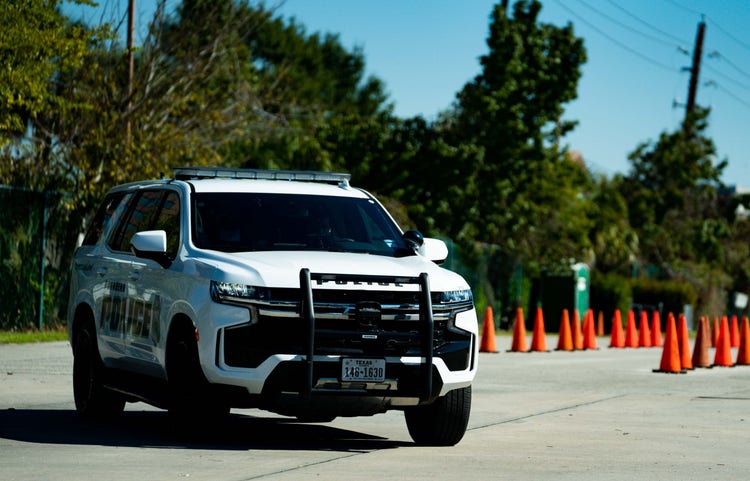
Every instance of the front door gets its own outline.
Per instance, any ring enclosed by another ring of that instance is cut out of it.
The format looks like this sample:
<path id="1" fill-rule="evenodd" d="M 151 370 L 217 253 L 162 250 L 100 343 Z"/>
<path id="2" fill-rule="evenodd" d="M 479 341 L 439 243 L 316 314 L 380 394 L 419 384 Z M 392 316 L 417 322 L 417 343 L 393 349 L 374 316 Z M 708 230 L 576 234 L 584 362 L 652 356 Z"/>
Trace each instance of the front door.
<path id="1" fill-rule="evenodd" d="M 175 297 L 174 293 L 176 288 L 174 266 L 165 266 L 153 260 L 134 257 L 132 267 L 128 276 L 128 303 L 127 328 L 125 332 L 125 348 L 129 363 L 142 373 L 160 377 L 165 375 L 160 360 L 164 359 L 164 341 L 167 312 Z M 164 230 L 167 235 L 167 257 L 175 261 L 180 240 L 180 196 L 176 190 L 163 189 L 154 193 L 152 201 L 155 206 L 153 212 L 137 227 L 136 232 L 151 230 Z"/>

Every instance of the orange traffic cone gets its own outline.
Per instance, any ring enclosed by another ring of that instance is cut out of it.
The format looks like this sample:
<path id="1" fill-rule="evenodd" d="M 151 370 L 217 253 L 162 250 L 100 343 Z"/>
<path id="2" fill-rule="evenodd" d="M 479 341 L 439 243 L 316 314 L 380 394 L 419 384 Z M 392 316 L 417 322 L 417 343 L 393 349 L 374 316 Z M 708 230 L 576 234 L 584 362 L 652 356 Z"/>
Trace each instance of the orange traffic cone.
<path id="1" fill-rule="evenodd" d="M 674 316 L 670 313 L 668 317 L 664 342 L 664 347 L 661 358 L 660 367 L 658 370 L 653 370 L 653 372 L 674 373 L 685 373 L 686 371 L 682 369 Z"/>
<path id="2" fill-rule="evenodd" d="M 714 315 L 713 322 L 711 328 L 711 347 L 717 347 L 718 343 L 719 331 L 720 331 L 719 326 L 719 320 L 718 316 Z"/>
<path id="3" fill-rule="evenodd" d="M 623 331 L 622 328 L 622 322 L 620 310 L 616 309 L 613 316 L 612 323 L 610 344 L 609 347 L 612 348 L 623 348 L 625 344 Z"/>
<path id="4" fill-rule="evenodd" d="M 731 319 L 730 330 L 730 345 L 734 348 L 739 347 L 740 339 L 739 330 L 738 319 L 736 315 L 732 315 Z"/>
<path id="5" fill-rule="evenodd" d="M 709 338 L 708 318 L 704 316 L 700 318 L 692 357 L 693 368 L 711 368 L 708 350 Z"/>
<path id="6" fill-rule="evenodd" d="M 652 324 L 651 328 L 652 340 L 652 347 L 662 347 L 662 339 L 661 324 L 659 312 L 655 310 L 652 317 Z"/>
<path id="7" fill-rule="evenodd" d="M 731 353 L 730 338 L 727 316 L 722 316 L 716 348 L 715 356 L 713 366 L 732 367 L 733 365 Z"/>
<path id="8" fill-rule="evenodd" d="M 635 318 L 633 310 L 629 310 L 625 333 L 625 347 L 632 348 L 639 348 L 638 338 L 638 334 L 636 329 Z"/>
<path id="9" fill-rule="evenodd" d="M 573 346 L 570 322 L 569 318 L 569 314 L 567 309 L 563 309 L 561 317 L 560 328 L 557 347 L 556 350 L 573 351 Z"/>
<path id="10" fill-rule="evenodd" d="M 572 325 L 572 336 L 574 348 L 576 350 L 581 350 L 584 348 L 583 343 L 583 337 L 580 316 L 577 307 L 574 311 Z"/>
<path id="11" fill-rule="evenodd" d="M 639 337 L 638 341 L 640 347 L 652 347 L 652 342 L 651 333 L 649 328 L 648 315 L 645 310 L 641 310 L 640 317 Z"/>
<path id="12" fill-rule="evenodd" d="M 526 333 L 524 317 L 522 308 L 518 307 L 516 311 L 516 318 L 511 349 L 508 352 L 527 352 L 528 350 L 526 342 Z"/>
<path id="13" fill-rule="evenodd" d="M 587 312 L 587 318 L 584 323 L 583 336 L 584 334 L 583 345 L 584 349 L 591 350 L 596 350 L 597 346 L 594 317 L 593 310 L 589 309 Z"/>
<path id="14" fill-rule="evenodd" d="M 533 332 L 532 334 L 531 351 L 536 351 L 547 352 L 546 343 L 546 335 L 544 325 L 543 313 L 541 307 L 537 307 L 536 315 Z"/>
<path id="15" fill-rule="evenodd" d="M 740 331 L 740 338 L 739 349 L 738 351 L 736 365 L 750 365 L 750 321 L 747 316 L 743 316 L 742 325 Z"/>
<path id="16" fill-rule="evenodd" d="M 495 326 L 492 306 L 487 306 L 485 312 L 482 337 L 480 347 L 480 352 L 497 353 L 495 334 Z"/>
<path id="17" fill-rule="evenodd" d="M 596 335 L 599 336 L 603 336 L 605 335 L 604 326 L 604 315 L 603 311 L 598 311 Z"/>
<path id="18" fill-rule="evenodd" d="M 686 317 L 681 313 L 678 318 L 678 343 L 682 369 L 691 370 L 693 369 L 693 367 L 689 344 L 689 337 Z"/>

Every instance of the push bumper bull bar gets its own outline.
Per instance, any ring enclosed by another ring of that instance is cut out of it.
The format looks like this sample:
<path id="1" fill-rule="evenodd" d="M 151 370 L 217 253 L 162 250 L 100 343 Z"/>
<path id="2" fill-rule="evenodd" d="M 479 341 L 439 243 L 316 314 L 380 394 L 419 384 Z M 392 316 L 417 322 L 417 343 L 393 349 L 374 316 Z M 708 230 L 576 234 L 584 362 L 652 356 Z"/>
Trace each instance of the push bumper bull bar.
<path id="1" fill-rule="evenodd" d="M 421 357 L 423 361 L 420 367 L 420 373 L 423 380 L 420 397 L 420 402 L 426 402 L 432 399 L 433 379 L 432 374 L 434 342 L 434 323 L 428 273 L 422 273 L 417 277 L 353 275 L 318 273 L 311 273 L 306 267 L 300 270 L 300 288 L 302 296 L 300 314 L 306 326 L 306 345 L 304 385 L 300 391 L 300 396 L 307 401 L 316 393 L 331 392 L 314 388 L 314 376 L 313 372 L 315 348 L 315 316 L 312 287 L 312 281 L 321 282 L 351 282 L 374 283 L 403 284 L 419 284 L 419 323 L 422 336 L 421 343 Z"/>

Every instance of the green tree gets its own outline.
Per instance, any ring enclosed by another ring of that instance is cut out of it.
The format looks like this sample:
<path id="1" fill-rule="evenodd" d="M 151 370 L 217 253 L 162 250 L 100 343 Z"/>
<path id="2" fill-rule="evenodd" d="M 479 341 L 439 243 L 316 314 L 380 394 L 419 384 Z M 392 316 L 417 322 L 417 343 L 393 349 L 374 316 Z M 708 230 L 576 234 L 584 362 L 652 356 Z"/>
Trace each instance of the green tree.
<path id="1" fill-rule="evenodd" d="M 115 184 L 139 178 L 155 177 L 182 163 L 220 163 L 221 149 L 234 139 L 252 137 L 254 132 L 266 131 L 275 124 L 264 111 L 259 97 L 255 70 L 242 39 L 247 25 L 218 7 L 198 12 L 188 9 L 216 2 L 190 2 L 183 16 L 167 17 L 161 0 L 148 37 L 137 53 L 137 73 L 132 97 L 127 97 L 124 47 L 116 39 L 108 24 L 93 27 L 72 23 L 60 12 L 57 1 L 35 1 L 2 3 L 3 41 L 0 54 L 11 69 L 2 69 L 0 91 L 4 107 L 0 116 L 0 182 L 36 190 L 67 192 L 49 211 L 48 273 L 64 277 L 79 233 L 105 190 Z M 53 297 L 64 298 L 65 281 L 49 283 L 60 289 Z M 199 24 L 205 27 L 202 36 L 193 36 L 191 29 Z M 232 2 L 224 3 L 232 14 L 238 7 Z"/>
<path id="2" fill-rule="evenodd" d="M 478 145 L 484 152 L 475 177 L 477 184 L 473 215 L 465 220 L 477 226 L 477 238 L 500 246 L 507 255 L 535 261 L 548 265 L 590 256 L 585 197 L 581 196 L 588 188 L 588 180 L 584 170 L 558 148 L 559 139 L 575 126 L 573 122 L 563 120 L 564 104 L 575 99 L 581 64 L 587 59 L 582 40 L 574 35 L 572 26 L 558 27 L 537 21 L 542 4 L 535 0 L 515 2 L 512 17 L 508 17 L 504 8 L 498 5 L 492 11 L 488 41 L 489 53 L 481 57 L 482 72 L 459 92 L 453 114 L 452 134 L 463 142 Z"/>
<path id="3" fill-rule="evenodd" d="M 716 162 L 716 149 L 712 140 L 704 134 L 708 124 L 708 109 L 697 108 L 680 128 L 672 133 L 663 132 L 656 143 L 643 143 L 629 156 L 633 168 L 621 183 L 621 191 L 629 206 L 630 223 L 638 234 L 640 242 L 639 264 L 655 277 L 688 281 L 698 290 L 702 307 L 712 310 L 723 310 L 723 300 L 732 282 L 729 273 L 737 268 L 726 263 L 734 257 L 724 250 L 731 235 L 731 227 L 719 209 L 718 196 L 721 173 L 727 164 L 726 160 Z"/>
<path id="4" fill-rule="evenodd" d="M 642 227 L 661 223 L 668 211 L 685 207 L 690 197 L 702 191 L 711 192 L 720 184 L 720 176 L 727 164 L 726 160 L 716 162 L 716 149 L 711 139 L 705 136 L 704 132 L 708 125 L 708 109 L 697 108 L 686 121 L 687 125 L 671 133 L 663 132 L 656 143 L 648 142 L 641 144 L 628 156 L 633 168 L 627 178 L 632 182 L 624 185 L 626 195 L 630 204 L 631 224 Z"/>
<path id="5" fill-rule="evenodd" d="M 242 5 L 238 14 L 257 26 L 244 34 L 244 40 L 251 53 L 252 61 L 258 68 L 258 73 L 266 79 L 263 83 L 266 91 L 272 91 L 278 103 L 271 110 L 290 121 L 322 113 L 352 113 L 363 116 L 370 116 L 382 111 L 386 104 L 386 98 L 381 80 L 364 76 L 365 60 L 361 48 L 355 47 L 351 52 L 343 46 L 338 35 L 329 33 L 307 33 L 304 27 L 292 19 L 288 21 L 259 6 Z"/>
<path id="6" fill-rule="evenodd" d="M 474 206 L 465 203 L 472 193 L 476 169 L 481 153 L 471 144 L 450 144 L 439 124 L 428 122 L 421 117 L 398 119 L 383 115 L 362 123 L 354 136 L 333 135 L 327 140 L 343 165 L 356 176 L 357 181 L 380 196 L 396 200 L 406 206 L 408 217 L 406 227 L 416 227 L 431 235 L 449 235 L 462 242 L 473 241 L 473 234 L 465 220 L 458 212 L 465 212 Z M 333 129 L 330 134 L 342 133 L 343 129 Z"/>
<path id="7" fill-rule="evenodd" d="M 352 152 L 349 147 L 359 142 L 376 149 L 379 141 L 394 120 L 381 81 L 374 77 L 365 77 L 365 62 L 363 52 L 358 47 L 350 51 L 341 45 L 339 37 L 333 34 L 307 33 L 304 28 L 293 20 L 287 21 L 260 6 L 243 5 L 239 14 L 246 22 L 258 26 L 244 33 L 243 40 L 250 53 L 252 64 L 257 70 L 265 112 L 277 121 L 277 127 L 259 138 L 243 139 L 233 143 L 226 156 L 240 157 L 243 166 L 271 168 L 293 168 L 331 170 L 353 170 L 358 183 L 362 186 L 360 174 L 368 169 L 368 149 L 360 148 L 358 152 Z"/>
<path id="8" fill-rule="evenodd" d="M 70 82 L 78 73 L 84 71 L 91 47 L 109 41 L 112 37 L 108 24 L 92 29 L 70 22 L 60 11 L 60 2 L 52 0 L 9 1 L 0 3 L 0 90 L 0 183 L 15 186 L 5 191 L 3 210 L 6 217 L 0 237 L 3 278 L 12 280 L 3 289 L 3 309 L 0 321 L 5 328 L 36 326 L 40 278 L 40 262 L 47 264 L 45 301 L 48 317 L 56 317 L 65 303 L 56 301 L 65 298 L 66 274 L 76 237 L 82 219 L 75 215 L 75 204 L 65 192 L 71 192 L 68 158 L 70 139 L 61 133 L 62 118 L 79 120 L 91 115 L 92 105 L 79 97 L 68 95 L 75 88 Z M 44 260 L 39 254 L 45 220 L 48 231 Z M 13 214 L 24 211 L 26 216 Z"/>
<path id="9" fill-rule="evenodd" d="M 698 108 L 686 121 L 686 125 L 672 133 L 662 133 L 656 143 L 643 143 L 629 156 L 632 166 L 631 171 L 621 184 L 622 192 L 629 206 L 630 224 L 639 232 L 643 261 L 656 264 L 669 270 L 669 265 L 680 260 L 712 263 L 721 260 L 721 241 L 728 233 L 726 223 L 718 210 L 717 191 L 721 185 L 720 176 L 728 161 L 716 162 L 716 149 L 711 139 L 705 136 L 704 132 L 707 127 L 708 110 Z"/>
<path id="10" fill-rule="evenodd" d="M 4 66 L 0 70 L 0 147 L 5 146 L 13 139 L 24 135 L 29 127 L 33 126 L 39 116 L 51 110 L 69 108 L 69 101 L 54 88 L 56 74 L 80 67 L 89 41 L 93 33 L 75 25 L 70 25 L 59 10 L 60 0 L 6 0 L 0 4 L 0 64 Z M 73 3 L 91 3 L 82 0 Z"/>
<path id="11" fill-rule="evenodd" d="M 127 97 L 124 49 L 118 42 L 100 42 L 90 46 L 84 66 L 67 80 L 66 95 L 89 107 L 75 116 L 62 116 L 55 131 L 60 143 L 68 146 L 66 154 L 67 177 L 77 197 L 75 204 L 88 214 L 107 187 L 140 178 L 156 178 L 181 164 L 221 164 L 225 149 L 239 139 L 261 138 L 280 123 L 264 109 L 268 101 L 261 96 L 258 77 L 242 37 L 257 26 L 240 15 L 244 4 L 231 1 L 187 0 L 171 15 L 166 14 L 166 1 L 160 0 L 147 37 L 136 53 L 136 65 L 132 97 Z"/>
<path id="12" fill-rule="evenodd" d="M 750 293 L 750 244 L 747 240 L 750 236 L 750 222 L 746 219 L 735 219 L 731 225 L 730 232 L 728 236 L 723 240 L 724 263 L 733 281 L 733 290 L 739 292 Z"/>
<path id="13" fill-rule="evenodd" d="M 603 274 L 614 272 L 624 276 L 631 276 L 632 266 L 637 260 L 639 252 L 639 240 L 637 232 L 630 226 L 628 206 L 626 200 L 620 192 L 620 186 L 624 181 L 622 175 L 617 175 L 611 180 L 605 177 L 599 177 L 596 181 L 590 197 L 591 203 L 589 215 L 592 221 L 590 236 L 594 251 L 594 267 Z"/>

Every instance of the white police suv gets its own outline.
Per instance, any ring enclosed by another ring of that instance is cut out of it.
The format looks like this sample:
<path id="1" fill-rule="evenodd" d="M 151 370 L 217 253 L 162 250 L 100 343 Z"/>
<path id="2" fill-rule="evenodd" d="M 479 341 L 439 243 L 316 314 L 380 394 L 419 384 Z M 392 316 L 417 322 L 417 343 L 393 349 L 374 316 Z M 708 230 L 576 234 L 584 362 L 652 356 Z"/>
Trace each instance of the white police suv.
<path id="1" fill-rule="evenodd" d="M 100 417 L 120 414 L 126 402 L 143 401 L 186 417 L 227 414 L 230 408 L 259 408 L 309 421 L 329 421 L 338 416 L 366 416 L 394 409 L 404 410 L 408 431 L 418 444 L 453 445 L 464 436 L 470 413 L 472 383 L 477 367 L 477 320 L 470 288 L 462 277 L 439 266 L 448 253 L 443 241 L 423 238 L 416 230 L 403 233 L 380 203 L 369 193 L 349 186 L 349 174 L 302 171 L 275 171 L 189 167 L 176 169 L 174 178 L 121 185 L 108 192 L 73 260 L 68 329 L 74 356 L 73 386 L 76 408 L 83 417 Z"/>

